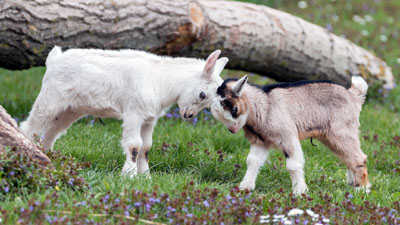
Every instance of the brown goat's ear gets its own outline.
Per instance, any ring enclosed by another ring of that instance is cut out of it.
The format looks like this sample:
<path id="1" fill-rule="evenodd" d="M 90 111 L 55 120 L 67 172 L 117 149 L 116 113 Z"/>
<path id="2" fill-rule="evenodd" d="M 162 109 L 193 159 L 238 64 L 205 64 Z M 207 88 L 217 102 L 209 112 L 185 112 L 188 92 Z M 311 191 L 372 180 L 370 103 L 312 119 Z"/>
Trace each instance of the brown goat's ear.
<path id="1" fill-rule="evenodd" d="M 243 76 L 240 80 L 239 79 L 233 88 L 232 89 L 233 93 L 237 96 L 240 97 L 244 86 L 246 83 L 248 79 L 247 75 Z"/>
<path id="2" fill-rule="evenodd" d="M 211 80 L 211 77 L 214 71 L 218 58 L 221 53 L 221 51 L 219 50 L 217 50 L 210 54 L 206 61 L 206 63 L 202 73 L 202 78 L 206 79 L 207 80 Z"/>

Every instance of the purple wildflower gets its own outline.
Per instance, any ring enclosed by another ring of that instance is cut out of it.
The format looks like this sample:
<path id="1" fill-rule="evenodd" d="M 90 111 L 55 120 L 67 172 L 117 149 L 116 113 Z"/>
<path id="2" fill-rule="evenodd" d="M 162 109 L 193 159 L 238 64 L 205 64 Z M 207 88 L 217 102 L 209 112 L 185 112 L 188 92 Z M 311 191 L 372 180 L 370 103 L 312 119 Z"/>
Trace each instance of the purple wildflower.
<path id="1" fill-rule="evenodd" d="M 210 115 L 211 114 L 210 111 L 209 112 L 206 108 L 203 112 L 207 115 Z"/>
<path id="2" fill-rule="evenodd" d="M 146 211 L 149 212 L 151 207 L 151 205 L 149 204 L 145 204 Z"/>
<path id="3" fill-rule="evenodd" d="M 350 198 L 353 198 L 353 196 L 354 195 L 350 194 L 349 193 L 348 198 L 352 199 Z"/>
<path id="4" fill-rule="evenodd" d="M 29 211 L 33 211 L 33 206 L 31 204 L 29 207 Z"/>
<path id="5" fill-rule="evenodd" d="M 89 124 L 92 125 L 94 125 L 94 119 L 90 120 Z"/>
<path id="6" fill-rule="evenodd" d="M 125 216 L 129 216 L 129 212 L 128 211 L 124 211 Z"/>
<path id="7" fill-rule="evenodd" d="M 16 172 L 12 171 L 9 173 L 11 177 L 12 176 L 16 174 L 14 173 Z"/>
<path id="8" fill-rule="evenodd" d="M 193 214 L 190 214 L 190 213 L 186 215 L 187 217 L 192 218 L 193 216 Z"/>
<path id="9" fill-rule="evenodd" d="M 20 211 L 22 214 L 25 210 L 25 209 L 21 207 Z"/>
<path id="10" fill-rule="evenodd" d="M 207 200 L 204 200 L 203 203 L 205 207 L 209 207 L 210 206 Z"/>
<path id="11" fill-rule="evenodd" d="M 140 207 L 141 205 L 141 203 L 139 202 L 135 202 L 134 205 L 136 207 Z"/>
<path id="12" fill-rule="evenodd" d="M 172 118 L 174 116 L 170 113 L 167 113 L 166 116 L 168 118 Z"/>
<path id="13" fill-rule="evenodd" d="M 192 125 L 196 125 L 198 122 L 198 117 L 196 117 L 194 118 L 192 123 L 194 124 Z"/>
<path id="14" fill-rule="evenodd" d="M 7 194 L 9 191 L 9 187 L 7 185 L 4 189 L 4 190 Z"/>
<path id="15" fill-rule="evenodd" d="M 52 224 L 52 220 L 51 217 L 46 215 L 45 217 L 47 221 L 51 224 Z"/>
<path id="16" fill-rule="evenodd" d="M 331 32 L 333 31 L 333 26 L 330 24 L 326 24 L 326 29 Z"/>

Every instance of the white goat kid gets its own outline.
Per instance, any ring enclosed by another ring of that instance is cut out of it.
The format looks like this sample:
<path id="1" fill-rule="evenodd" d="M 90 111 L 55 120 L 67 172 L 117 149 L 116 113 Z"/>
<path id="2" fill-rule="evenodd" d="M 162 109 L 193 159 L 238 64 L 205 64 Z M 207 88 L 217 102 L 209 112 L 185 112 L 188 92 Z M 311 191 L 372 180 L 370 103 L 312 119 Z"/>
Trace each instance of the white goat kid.
<path id="1" fill-rule="evenodd" d="M 45 149 L 52 149 L 54 141 L 74 122 L 85 115 L 123 119 L 123 135 L 121 143 L 126 155 L 126 161 L 122 170 L 122 174 L 132 176 L 144 173 L 149 170 L 148 161 L 148 152 L 152 144 L 152 132 L 157 120 L 169 106 L 177 103 L 182 117 L 191 118 L 204 108 L 209 107 L 217 88 L 223 81 L 219 75 L 228 61 L 226 57 L 218 59 L 221 51 L 217 50 L 211 54 L 206 61 L 198 59 L 162 57 L 141 51 L 129 50 L 116 51 L 87 49 L 73 49 L 63 52 L 56 45 L 48 55 L 46 62 L 47 69 L 42 82 L 42 88 L 34 104 L 27 120 L 20 125 L 22 130 L 32 141 L 35 135 L 43 137 L 42 143 Z"/>

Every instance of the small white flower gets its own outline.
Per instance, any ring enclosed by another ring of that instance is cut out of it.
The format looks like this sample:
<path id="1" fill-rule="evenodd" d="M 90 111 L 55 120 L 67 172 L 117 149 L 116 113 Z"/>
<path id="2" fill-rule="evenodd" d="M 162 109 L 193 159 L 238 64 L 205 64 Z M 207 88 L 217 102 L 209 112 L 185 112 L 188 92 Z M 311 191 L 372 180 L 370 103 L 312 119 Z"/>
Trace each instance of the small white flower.
<path id="1" fill-rule="evenodd" d="M 281 219 L 286 217 L 283 215 L 274 215 L 273 217 L 276 219 Z"/>
<path id="2" fill-rule="evenodd" d="M 352 18 L 354 22 L 356 22 L 360 24 L 361 25 L 365 25 L 366 22 L 365 21 L 363 18 L 357 15 L 354 15 Z"/>
<path id="3" fill-rule="evenodd" d="M 304 212 L 303 210 L 296 208 L 293 209 L 288 212 L 288 216 L 298 216 L 303 214 Z"/>
<path id="4" fill-rule="evenodd" d="M 399 65 L 400 63 L 400 58 L 396 58 L 398 59 L 396 60 Z"/>
<path id="5" fill-rule="evenodd" d="M 298 4 L 298 6 L 300 9 L 304 9 L 308 7 L 308 6 L 307 2 L 303 1 L 299 1 Z"/>
<path id="6" fill-rule="evenodd" d="M 262 220 L 264 219 L 260 219 L 260 223 L 262 224 L 263 223 L 270 223 L 270 220 L 268 219 Z"/>
<path id="7" fill-rule="evenodd" d="M 284 223 L 286 225 L 291 225 L 293 223 L 291 221 L 287 220 L 285 220 Z"/>
<path id="8" fill-rule="evenodd" d="M 266 216 L 260 216 L 260 220 L 265 220 L 270 218 L 270 216 L 268 215 L 264 215 Z"/>
<path id="9" fill-rule="evenodd" d="M 374 18 L 370 15 L 365 15 L 364 18 L 367 22 L 371 22 L 373 19 Z"/>
<path id="10" fill-rule="evenodd" d="M 2 218 L 0 218 L 0 224 L 2 222 Z"/>
<path id="11" fill-rule="evenodd" d="M 315 214 L 312 210 L 308 209 L 307 208 L 306 212 L 309 216 L 313 217 Z"/>
<path id="12" fill-rule="evenodd" d="M 380 37 L 380 39 L 382 42 L 386 42 L 388 40 L 386 35 L 381 34 Z"/>
<path id="13" fill-rule="evenodd" d="M 332 21 L 334 22 L 338 22 L 340 18 L 339 17 L 338 15 L 334 14 L 332 17 Z"/>
<path id="14" fill-rule="evenodd" d="M 323 221 L 321 222 L 328 223 L 331 221 L 329 219 L 325 218 L 321 220 Z"/>
<path id="15" fill-rule="evenodd" d="M 362 30 L 361 33 L 361 35 L 367 37 L 365 36 L 369 36 L 369 32 L 366 30 Z"/>

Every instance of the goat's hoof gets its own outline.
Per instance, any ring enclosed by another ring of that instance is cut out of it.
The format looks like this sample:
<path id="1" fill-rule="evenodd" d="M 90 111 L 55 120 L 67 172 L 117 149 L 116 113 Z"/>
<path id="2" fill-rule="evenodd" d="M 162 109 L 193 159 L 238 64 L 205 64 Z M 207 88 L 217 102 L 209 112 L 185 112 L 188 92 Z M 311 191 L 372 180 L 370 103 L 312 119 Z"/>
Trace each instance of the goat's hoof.
<path id="1" fill-rule="evenodd" d="M 305 184 L 301 184 L 303 185 L 296 185 L 293 189 L 293 193 L 294 195 L 299 196 L 304 193 L 308 191 L 307 185 Z"/>
<path id="2" fill-rule="evenodd" d="M 246 189 L 250 190 L 254 190 L 255 188 L 255 183 L 245 182 L 241 182 L 239 186 L 239 189 L 242 190 L 246 190 Z"/>
<path id="3" fill-rule="evenodd" d="M 356 191 L 365 191 L 368 195 L 371 191 L 370 190 L 371 185 L 368 183 L 368 184 L 364 186 L 356 187 L 355 188 Z"/>
<path id="4" fill-rule="evenodd" d="M 135 171 L 122 171 L 121 174 L 121 176 L 130 178 L 134 178 L 137 174 L 137 172 Z"/>

